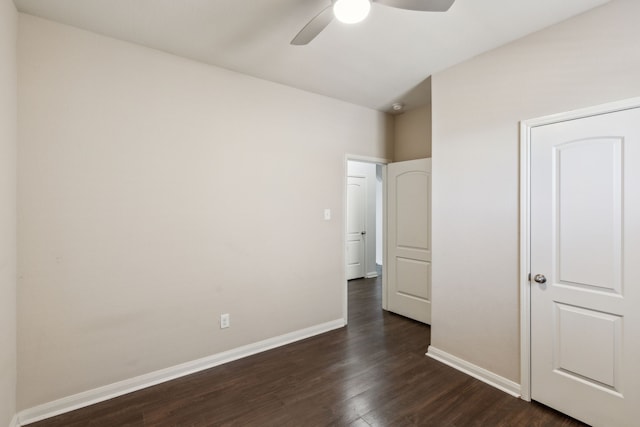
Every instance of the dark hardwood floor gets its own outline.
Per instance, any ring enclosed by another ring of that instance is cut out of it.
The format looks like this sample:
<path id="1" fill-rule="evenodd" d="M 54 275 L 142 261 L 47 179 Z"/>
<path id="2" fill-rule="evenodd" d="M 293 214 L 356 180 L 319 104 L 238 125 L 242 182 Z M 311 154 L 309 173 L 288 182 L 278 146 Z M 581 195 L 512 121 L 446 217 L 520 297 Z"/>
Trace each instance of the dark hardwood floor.
<path id="1" fill-rule="evenodd" d="M 382 311 L 380 282 L 376 279 L 364 279 L 349 282 L 349 323 L 347 327 L 149 388 L 37 423 L 32 427 L 123 426 L 365 426 L 582 426 L 585 425 L 539 404 L 524 402 L 425 356 L 430 337 L 430 328 L 425 325 Z"/>

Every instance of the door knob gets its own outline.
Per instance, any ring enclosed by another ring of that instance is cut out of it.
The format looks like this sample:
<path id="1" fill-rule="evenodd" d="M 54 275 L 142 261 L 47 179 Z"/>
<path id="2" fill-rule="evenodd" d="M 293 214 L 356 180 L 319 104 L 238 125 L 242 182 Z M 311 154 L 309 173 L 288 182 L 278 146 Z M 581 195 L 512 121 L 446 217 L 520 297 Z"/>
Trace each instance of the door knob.
<path id="1" fill-rule="evenodd" d="M 366 231 L 362 231 L 361 234 L 362 235 L 366 235 Z"/>
<path id="2" fill-rule="evenodd" d="M 541 274 L 536 274 L 534 277 L 534 281 L 540 284 L 544 284 L 547 281 L 545 276 Z"/>

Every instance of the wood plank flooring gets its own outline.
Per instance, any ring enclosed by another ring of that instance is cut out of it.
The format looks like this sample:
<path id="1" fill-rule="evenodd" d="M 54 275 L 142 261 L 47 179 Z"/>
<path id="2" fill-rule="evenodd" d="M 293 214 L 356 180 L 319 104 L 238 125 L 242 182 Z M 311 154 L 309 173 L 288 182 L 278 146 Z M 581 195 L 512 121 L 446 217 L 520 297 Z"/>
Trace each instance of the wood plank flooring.
<path id="1" fill-rule="evenodd" d="M 363 279 L 349 282 L 349 323 L 347 327 L 162 384 L 33 424 L 33 427 L 71 427 L 178 426 L 183 427 L 224 426 L 471 426 L 585 426 L 575 420 L 541 405 L 517 399 L 425 356 L 430 337 L 430 327 L 381 310 L 381 287 L 378 279 Z"/>

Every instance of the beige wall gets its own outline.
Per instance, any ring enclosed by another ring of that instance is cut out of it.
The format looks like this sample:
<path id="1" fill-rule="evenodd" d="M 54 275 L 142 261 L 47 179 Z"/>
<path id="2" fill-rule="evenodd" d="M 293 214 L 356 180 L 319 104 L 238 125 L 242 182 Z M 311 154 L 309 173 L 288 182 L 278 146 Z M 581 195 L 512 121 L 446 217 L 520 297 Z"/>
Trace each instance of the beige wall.
<path id="1" fill-rule="evenodd" d="M 0 426 L 8 426 L 16 411 L 16 205 L 16 178 L 17 104 L 16 59 L 17 13 L 11 0 L 0 0 Z"/>
<path id="2" fill-rule="evenodd" d="M 394 161 L 403 161 L 431 157 L 431 105 L 415 108 L 399 115 L 394 116 L 395 120 L 394 145 Z"/>
<path id="3" fill-rule="evenodd" d="M 345 153 L 388 158 L 385 114 L 78 30 L 23 14 L 19 26 L 19 271 L 19 410 L 31 406 L 278 335 L 342 318 L 344 276 L 343 211 Z M 218 329 L 219 313 L 231 313 L 231 329 Z M 333 220 L 323 221 L 323 208 L 332 208 Z"/>
<path id="4" fill-rule="evenodd" d="M 615 0 L 609 4 L 434 75 L 432 80 L 433 100 L 433 176 L 433 243 L 434 251 L 432 344 L 436 347 L 519 383 L 519 304 L 518 285 L 519 121 L 621 99 L 640 96 L 640 27 L 637 21 L 640 14 L 640 3 L 636 0 Z"/>

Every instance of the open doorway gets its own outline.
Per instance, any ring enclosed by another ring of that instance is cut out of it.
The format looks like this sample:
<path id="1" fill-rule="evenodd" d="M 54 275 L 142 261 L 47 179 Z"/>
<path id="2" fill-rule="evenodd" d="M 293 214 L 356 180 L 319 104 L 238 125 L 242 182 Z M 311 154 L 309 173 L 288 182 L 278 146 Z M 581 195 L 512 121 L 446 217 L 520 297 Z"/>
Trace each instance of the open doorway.
<path id="1" fill-rule="evenodd" d="M 345 180 L 344 264 L 345 268 L 344 318 L 348 324 L 349 316 L 349 295 L 355 283 L 376 287 L 375 292 L 380 298 L 380 308 L 427 324 L 431 323 L 431 164 L 431 159 L 418 159 L 384 164 L 351 159 L 347 158 Z"/>
<path id="2" fill-rule="evenodd" d="M 362 283 L 366 280 L 371 284 L 377 287 L 377 292 L 382 293 L 383 282 L 382 277 L 384 259 L 383 176 L 383 169 L 388 160 L 380 159 L 368 159 L 347 157 L 346 164 L 345 191 L 345 272 L 346 276 L 344 318 L 348 317 L 348 300 L 347 296 L 349 284 Z"/>
<path id="3" fill-rule="evenodd" d="M 377 277 L 382 264 L 382 245 L 381 241 L 382 231 L 378 226 L 382 219 L 382 177 L 378 178 L 377 170 L 382 168 L 378 164 L 349 160 L 347 164 L 347 184 L 346 247 L 346 262 L 347 280 Z"/>

